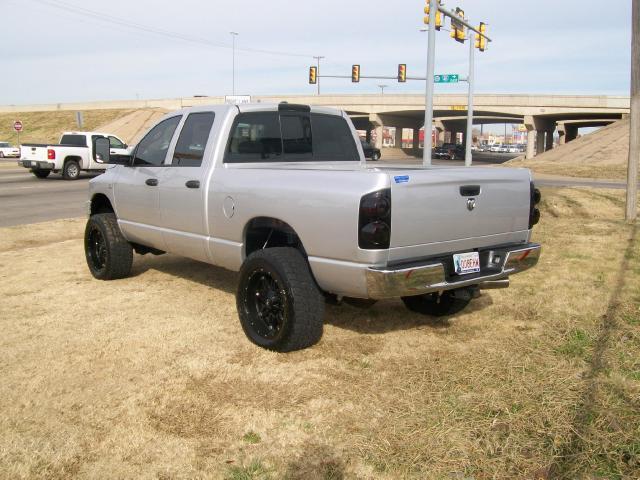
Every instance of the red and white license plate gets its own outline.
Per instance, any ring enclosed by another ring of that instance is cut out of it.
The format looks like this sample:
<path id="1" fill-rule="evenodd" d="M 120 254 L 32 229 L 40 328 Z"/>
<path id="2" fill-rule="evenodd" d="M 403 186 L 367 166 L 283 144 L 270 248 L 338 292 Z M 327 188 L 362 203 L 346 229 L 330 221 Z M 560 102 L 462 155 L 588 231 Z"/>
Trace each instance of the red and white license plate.
<path id="1" fill-rule="evenodd" d="M 453 257 L 454 268 L 456 274 L 466 274 L 478 272 L 480 271 L 480 267 L 479 252 L 466 252 L 468 253 L 454 254 Z"/>

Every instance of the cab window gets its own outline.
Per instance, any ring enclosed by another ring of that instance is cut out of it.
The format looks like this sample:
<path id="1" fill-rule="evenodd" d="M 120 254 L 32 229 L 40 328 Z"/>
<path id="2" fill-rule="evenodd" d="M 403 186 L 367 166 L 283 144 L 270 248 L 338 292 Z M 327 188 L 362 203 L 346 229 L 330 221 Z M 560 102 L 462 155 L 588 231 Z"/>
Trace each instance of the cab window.
<path id="1" fill-rule="evenodd" d="M 121 149 L 122 149 L 126 148 L 123 142 L 117 138 L 113 136 L 109 136 L 108 138 L 110 143 L 110 148 Z"/>
<path id="2" fill-rule="evenodd" d="M 282 143 L 279 120 L 277 112 L 250 112 L 238 114 L 232 126 L 230 137 L 225 154 L 225 163 L 274 161 L 282 161 Z"/>
<path id="3" fill-rule="evenodd" d="M 215 115 L 213 112 L 198 112 L 189 114 L 180 133 L 173 156 L 172 165 L 177 166 L 197 167 L 201 166 L 205 148 L 211 131 Z"/>
<path id="4" fill-rule="evenodd" d="M 139 143 L 136 149 L 134 161 L 134 165 L 161 166 L 166 158 L 167 152 L 175 131 L 181 119 L 181 116 L 176 116 L 165 120 L 154 127 Z"/>

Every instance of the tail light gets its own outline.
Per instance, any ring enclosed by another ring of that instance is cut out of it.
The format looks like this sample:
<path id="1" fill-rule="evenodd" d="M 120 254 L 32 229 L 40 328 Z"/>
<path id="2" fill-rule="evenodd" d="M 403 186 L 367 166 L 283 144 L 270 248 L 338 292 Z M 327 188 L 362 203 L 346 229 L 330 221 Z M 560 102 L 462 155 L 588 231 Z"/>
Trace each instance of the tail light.
<path id="1" fill-rule="evenodd" d="M 391 192 L 389 188 L 363 195 L 360 202 L 359 219 L 359 228 L 358 243 L 360 248 L 365 249 L 389 249 L 391 232 Z"/>
<path id="2" fill-rule="evenodd" d="M 55 160 L 56 156 L 55 151 L 54 149 L 48 149 L 47 152 L 47 158 L 50 160 Z"/>
<path id="3" fill-rule="evenodd" d="M 528 229 L 530 229 L 539 222 L 540 216 L 540 212 L 536 205 L 538 205 L 541 199 L 541 194 L 539 189 L 535 188 L 533 181 L 530 184 L 530 204 L 529 225 Z"/>

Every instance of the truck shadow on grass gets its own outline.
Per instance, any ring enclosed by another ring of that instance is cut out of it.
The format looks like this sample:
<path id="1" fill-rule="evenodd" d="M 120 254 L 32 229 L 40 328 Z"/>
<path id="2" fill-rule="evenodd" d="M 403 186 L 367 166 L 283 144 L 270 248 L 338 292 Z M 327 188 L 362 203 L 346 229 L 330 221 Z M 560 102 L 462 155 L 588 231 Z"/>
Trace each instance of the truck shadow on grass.
<path id="1" fill-rule="evenodd" d="M 382 334 L 388 332 L 421 328 L 445 329 L 451 327 L 451 321 L 485 309 L 493 303 L 490 294 L 485 294 L 475 299 L 462 312 L 446 317 L 432 317 L 411 312 L 404 305 L 400 299 L 383 300 L 368 308 L 357 308 L 344 303 L 337 305 L 326 304 L 325 323 L 343 329 L 365 334 Z M 234 295 L 237 289 L 238 273 L 193 260 L 168 254 L 158 257 L 147 256 L 143 257 L 136 256 L 131 276 L 138 276 L 153 270 Z"/>

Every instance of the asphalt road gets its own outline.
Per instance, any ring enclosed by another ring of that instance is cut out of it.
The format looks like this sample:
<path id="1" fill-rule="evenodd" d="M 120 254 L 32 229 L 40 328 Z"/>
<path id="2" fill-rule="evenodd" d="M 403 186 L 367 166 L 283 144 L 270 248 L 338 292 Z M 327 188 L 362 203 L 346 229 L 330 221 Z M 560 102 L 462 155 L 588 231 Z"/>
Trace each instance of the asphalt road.
<path id="1" fill-rule="evenodd" d="M 0 227 L 28 224 L 64 218 L 82 217 L 86 214 L 85 205 L 87 199 L 88 181 L 96 175 L 84 174 L 77 181 L 64 181 L 60 175 L 54 174 L 45 179 L 38 179 L 26 169 L 15 166 L 13 161 L 2 160 L 0 164 Z M 625 188 L 624 182 L 598 181 L 568 178 L 536 178 L 536 185 L 561 187 L 582 186 L 597 188 Z M 474 154 L 475 164 L 502 163 L 512 157 L 504 154 Z M 464 165 L 462 161 L 436 160 L 433 164 L 444 165 Z M 393 159 L 393 163 L 407 163 L 406 159 Z M 412 158 L 412 163 L 418 163 L 417 159 Z"/>
<path id="2" fill-rule="evenodd" d="M 87 200 L 88 182 L 94 175 L 83 174 L 79 180 L 73 181 L 66 181 L 59 175 L 52 174 L 46 179 L 38 179 L 26 169 L 18 166 L 9 168 L 4 160 L 0 166 L 0 227 L 34 223 L 57 219 L 79 217 L 85 215 L 85 201 Z"/>

